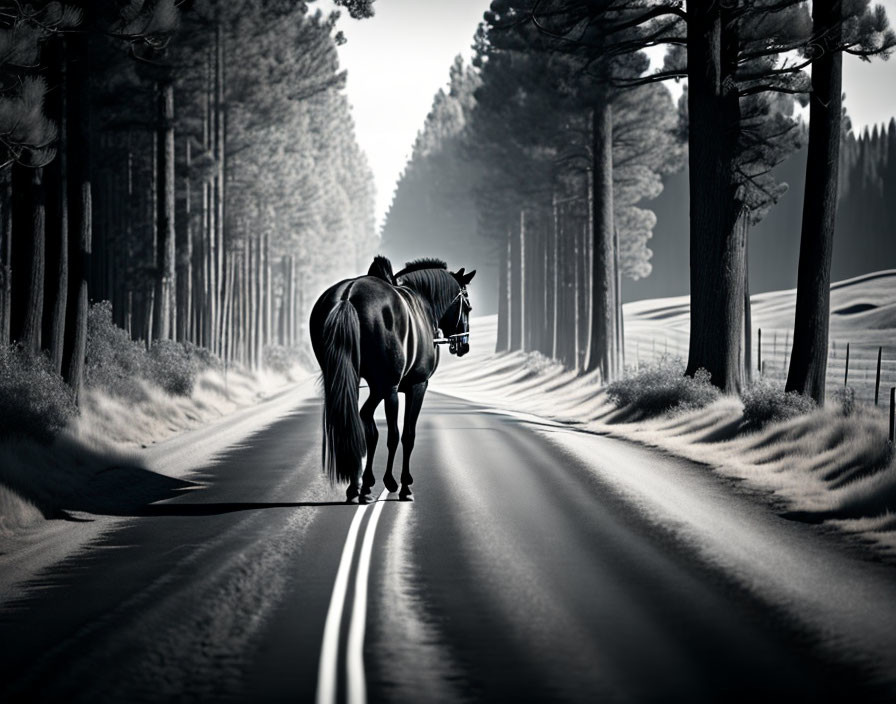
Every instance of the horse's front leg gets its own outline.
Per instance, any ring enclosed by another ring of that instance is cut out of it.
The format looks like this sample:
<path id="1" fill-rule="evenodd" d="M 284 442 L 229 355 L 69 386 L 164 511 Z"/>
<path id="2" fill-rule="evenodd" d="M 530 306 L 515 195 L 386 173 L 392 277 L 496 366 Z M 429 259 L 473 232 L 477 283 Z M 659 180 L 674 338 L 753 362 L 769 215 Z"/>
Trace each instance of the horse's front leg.
<path id="1" fill-rule="evenodd" d="M 402 500 L 411 500 L 412 491 L 409 486 L 414 482 L 410 470 L 410 458 L 415 443 L 416 425 L 422 406 L 423 399 L 428 386 L 428 380 L 414 385 L 406 394 L 406 403 L 404 423 L 401 440 L 403 451 L 403 460 L 401 478 L 401 490 L 398 497 Z"/>
<path id="2" fill-rule="evenodd" d="M 378 442 L 378 432 L 374 416 L 376 410 L 383 397 L 371 388 L 369 396 L 361 408 L 360 415 L 365 430 L 366 450 L 366 462 L 360 494 L 362 497 L 370 494 L 372 487 L 375 483 L 375 477 L 372 469 L 376 447 Z"/>
<path id="3" fill-rule="evenodd" d="M 388 454 L 386 471 L 384 477 L 384 485 L 388 491 L 393 492 L 399 487 L 393 476 L 393 464 L 399 441 L 398 414 L 398 392 L 397 387 L 393 387 L 384 398 L 385 409 L 387 424 L 387 444 Z"/>

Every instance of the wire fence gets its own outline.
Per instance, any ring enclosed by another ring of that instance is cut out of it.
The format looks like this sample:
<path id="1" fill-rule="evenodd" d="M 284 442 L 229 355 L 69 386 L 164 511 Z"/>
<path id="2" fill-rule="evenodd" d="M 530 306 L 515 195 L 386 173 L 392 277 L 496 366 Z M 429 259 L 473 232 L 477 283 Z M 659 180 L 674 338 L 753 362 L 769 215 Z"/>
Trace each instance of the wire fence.
<path id="1" fill-rule="evenodd" d="M 827 393 L 831 394 L 843 386 L 850 386 L 855 392 L 856 401 L 871 404 L 885 405 L 889 403 L 890 388 L 896 387 L 896 344 L 882 344 L 881 340 L 852 341 L 845 339 L 831 339 L 828 351 L 827 380 Z M 753 380 L 762 377 L 784 385 L 789 367 L 792 343 L 791 330 L 762 328 L 754 331 L 751 349 L 751 376 Z M 626 330 L 625 361 L 627 367 L 636 369 L 646 364 L 654 363 L 665 357 L 688 359 L 688 340 L 686 332 L 672 329 L 661 335 L 656 335 L 655 330 Z"/>
<path id="2" fill-rule="evenodd" d="M 829 394 L 846 385 L 854 390 L 856 401 L 871 404 L 877 403 L 883 405 L 889 402 L 889 390 L 896 385 L 896 345 L 885 345 L 878 342 L 854 341 L 833 339 L 829 343 L 826 380 L 826 389 Z M 789 330 L 763 330 L 761 344 L 756 341 L 756 351 L 753 361 L 756 366 L 756 371 L 764 377 L 785 384 L 790 361 L 791 343 Z"/>

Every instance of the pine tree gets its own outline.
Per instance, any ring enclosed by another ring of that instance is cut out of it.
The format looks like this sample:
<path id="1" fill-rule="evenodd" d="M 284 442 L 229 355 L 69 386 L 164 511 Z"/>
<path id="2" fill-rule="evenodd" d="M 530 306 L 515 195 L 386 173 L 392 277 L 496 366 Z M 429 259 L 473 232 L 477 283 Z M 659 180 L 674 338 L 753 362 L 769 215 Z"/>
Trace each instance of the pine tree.
<path id="1" fill-rule="evenodd" d="M 842 52 L 847 51 L 864 56 L 886 52 L 896 44 L 896 35 L 888 30 L 886 15 L 881 7 L 870 10 L 867 3 L 852 3 L 848 9 L 841 0 L 833 0 L 829 3 L 813 3 L 813 33 L 817 40 L 807 52 L 813 61 L 812 88 L 810 99 L 809 154 L 807 165 L 793 344 L 786 389 L 809 395 L 821 404 L 825 398 L 830 300 L 830 277 L 837 206 L 837 190 L 842 128 Z M 862 189 L 879 180 L 879 175 L 870 169 Z M 867 163 L 876 165 L 876 160 L 868 159 Z"/>

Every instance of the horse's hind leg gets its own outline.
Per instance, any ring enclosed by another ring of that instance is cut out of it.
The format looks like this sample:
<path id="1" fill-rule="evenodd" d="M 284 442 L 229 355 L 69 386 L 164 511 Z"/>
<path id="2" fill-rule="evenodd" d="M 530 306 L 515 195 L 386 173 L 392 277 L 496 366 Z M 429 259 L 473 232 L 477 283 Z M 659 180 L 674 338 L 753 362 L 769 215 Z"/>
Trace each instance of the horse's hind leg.
<path id="1" fill-rule="evenodd" d="M 378 394 L 371 388 L 369 397 L 361 407 L 360 415 L 365 431 L 367 454 L 362 484 L 361 495 L 365 496 L 371 494 L 371 487 L 376 483 L 372 468 L 375 452 L 378 440 L 378 432 L 374 416 L 377 407 L 382 400 L 382 396 Z"/>
<path id="2" fill-rule="evenodd" d="M 403 460 L 401 478 L 401 490 L 398 497 L 402 500 L 410 500 L 412 493 L 410 486 L 414 481 L 410 471 L 410 457 L 414 447 L 416 432 L 416 425 L 422 406 L 423 399 L 428 386 L 428 380 L 412 386 L 406 394 L 406 403 L 404 425 L 401 439 L 403 450 Z"/>
<path id="3" fill-rule="evenodd" d="M 398 394 L 397 387 L 393 387 L 384 398 L 385 410 L 388 430 L 387 439 L 387 446 L 388 452 L 386 472 L 384 476 L 384 485 L 388 491 L 393 492 L 399 487 L 393 476 L 393 464 L 399 441 L 398 416 Z"/>

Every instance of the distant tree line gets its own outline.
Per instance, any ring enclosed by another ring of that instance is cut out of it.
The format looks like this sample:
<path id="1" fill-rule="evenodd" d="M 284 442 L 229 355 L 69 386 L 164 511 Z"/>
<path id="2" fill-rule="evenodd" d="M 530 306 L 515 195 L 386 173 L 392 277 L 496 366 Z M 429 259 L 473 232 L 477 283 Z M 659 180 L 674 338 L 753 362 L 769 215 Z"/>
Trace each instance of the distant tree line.
<path id="1" fill-rule="evenodd" d="M 887 126 L 874 126 L 871 130 L 867 128 L 857 135 L 851 130 L 846 133 L 843 140 L 841 157 L 840 206 L 838 211 L 837 232 L 848 240 L 863 232 L 884 233 L 891 241 L 896 233 L 896 133 L 896 118 L 892 118 Z"/>
<path id="2" fill-rule="evenodd" d="M 479 43 L 478 68 L 465 66 L 458 56 L 451 70 L 448 91 L 439 91 L 399 183 L 383 227 L 383 249 L 409 258 L 434 247 L 440 255 L 453 260 L 497 260 L 492 269 L 499 309 L 499 349 L 537 349 L 582 369 L 589 365 L 590 303 L 594 295 L 591 265 L 593 221 L 591 109 L 575 91 L 586 90 L 566 65 L 553 84 L 549 57 L 516 52 L 486 57 L 487 44 Z M 656 218 L 643 202 L 662 192 L 661 174 L 680 167 L 684 156 L 677 136 L 678 118 L 669 92 L 661 86 L 647 86 L 619 96 L 613 150 L 614 237 L 610 279 L 615 294 L 623 275 L 635 279 L 651 274 L 650 251 L 647 245 Z M 617 326 L 612 349 L 621 349 L 621 326 Z M 615 295 L 613 316 L 621 316 L 620 297 Z"/>
<path id="3" fill-rule="evenodd" d="M 161 339 L 202 345 L 225 360 L 259 366 L 266 345 L 298 343 L 306 296 L 335 274 L 362 267 L 375 243 L 372 175 L 357 142 L 335 50 L 343 35 L 335 30 L 337 15 L 311 11 L 308 2 L 191 0 L 124 0 L 107 3 L 75 2 L 0 3 L 0 344 L 18 343 L 36 353 L 44 352 L 77 393 L 83 384 L 88 302 L 110 300 L 115 323 L 148 346 Z M 342 3 L 357 17 L 372 14 L 371 2 Z"/>
<path id="4" fill-rule="evenodd" d="M 506 253 L 499 269 L 499 349 L 543 350 L 584 371 L 598 370 L 604 382 L 620 375 L 623 364 L 619 272 L 639 277 L 649 271 L 647 241 L 654 220 L 642 203 L 661 187 L 660 175 L 678 166 L 678 137 L 686 148 L 688 165 L 691 328 L 687 374 L 706 368 L 714 384 L 728 392 L 739 391 L 749 375 L 749 298 L 746 251 L 749 233 L 787 189 L 774 177 L 774 167 L 805 144 L 808 153 L 793 353 L 787 387 L 824 401 L 832 241 L 837 212 L 842 115 L 842 55 L 846 52 L 865 58 L 888 52 L 896 42 L 883 9 L 860 0 L 807 3 L 803 0 L 738 0 L 728 3 L 647 0 L 494 0 L 475 39 L 480 83 L 465 131 L 467 154 L 478 159 L 480 179 L 473 181 L 481 232 Z M 677 116 L 659 82 L 671 79 L 688 79 Z M 667 46 L 665 65 L 649 72 L 643 48 Z M 795 99 L 809 103 L 809 130 L 795 116 Z"/>
<path id="5" fill-rule="evenodd" d="M 833 280 L 844 279 L 881 269 L 896 268 L 896 216 L 891 209 L 896 185 L 896 162 L 887 156 L 889 135 L 892 128 L 887 123 L 858 130 L 851 126 L 847 110 L 840 156 L 840 186 L 831 274 Z M 800 148 L 773 170 L 777 180 L 788 185 L 787 192 L 763 220 L 750 228 L 749 251 L 749 279 L 756 292 L 795 288 L 807 157 L 806 144 L 808 133 L 803 124 Z M 657 263 L 651 276 L 625 286 L 626 300 L 682 295 L 687 293 L 688 205 L 686 196 L 689 174 L 685 170 L 664 176 L 664 191 L 650 204 L 658 219 L 650 245 Z M 867 150 L 869 162 L 860 167 L 857 163 L 863 140 L 877 141 L 877 148 Z M 862 175 L 865 170 L 871 178 Z"/>

